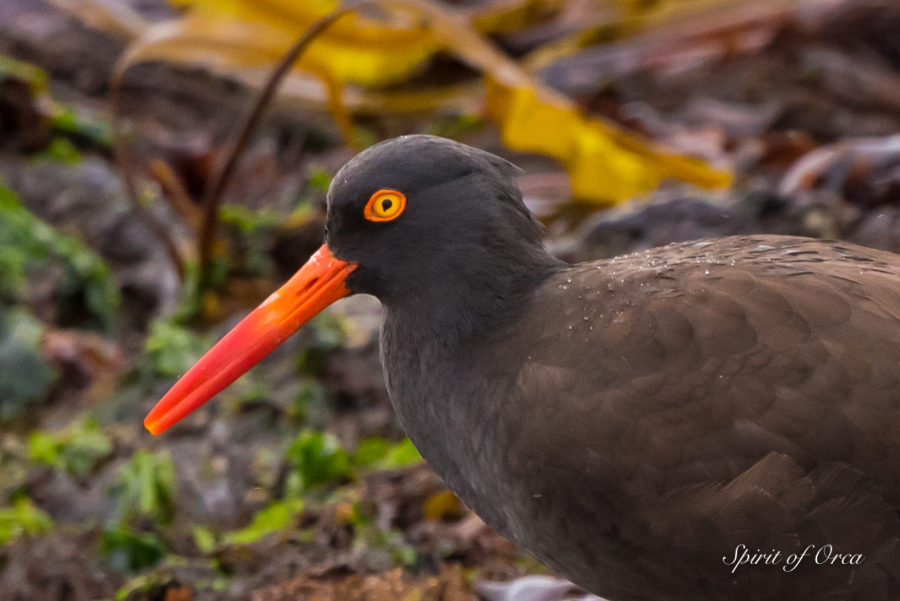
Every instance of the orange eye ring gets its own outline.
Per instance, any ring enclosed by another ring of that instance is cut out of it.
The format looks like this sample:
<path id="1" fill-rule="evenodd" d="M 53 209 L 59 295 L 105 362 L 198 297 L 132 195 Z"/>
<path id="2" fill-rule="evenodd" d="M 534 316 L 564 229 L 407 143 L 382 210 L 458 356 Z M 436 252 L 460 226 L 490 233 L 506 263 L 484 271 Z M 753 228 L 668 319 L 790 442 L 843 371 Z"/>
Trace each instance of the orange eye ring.
<path id="1" fill-rule="evenodd" d="M 366 205 L 364 211 L 364 215 L 367 220 L 374 222 L 385 222 L 394 220 L 402 214 L 405 208 L 406 202 L 406 197 L 402 192 L 391 189 L 380 189 L 371 196 Z"/>

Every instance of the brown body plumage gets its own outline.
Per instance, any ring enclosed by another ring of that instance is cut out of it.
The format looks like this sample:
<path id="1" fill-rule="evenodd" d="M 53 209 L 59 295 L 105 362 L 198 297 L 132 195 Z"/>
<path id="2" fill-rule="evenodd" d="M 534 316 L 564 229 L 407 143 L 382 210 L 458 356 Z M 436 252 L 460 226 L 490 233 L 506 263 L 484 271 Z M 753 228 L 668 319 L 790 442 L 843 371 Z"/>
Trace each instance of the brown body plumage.
<path id="1" fill-rule="evenodd" d="M 897 599 L 900 589 L 900 256 L 851 244 L 778 236 L 745 236 L 676 244 L 614 259 L 551 269 L 533 289 L 512 295 L 511 312 L 457 338 L 410 319 L 403 298 L 388 309 L 383 339 L 386 378 L 402 423 L 434 468 L 487 522 L 589 590 L 618 601 L 850 599 Z"/>
<path id="2" fill-rule="evenodd" d="M 614 259 L 560 268 L 532 293 L 515 321 L 467 345 L 444 349 L 439 341 L 393 339 L 390 319 L 387 324 L 386 369 L 403 422 L 427 458 L 473 508 L 499 530 L 588 589 L 615 600 L 682 601 L 686 600 L 897 599 L 900 587 L 900 256 L 853 245 L 789 237 L 751 236 L 682 243 Z M 761 563 L 733 567 L 745 550 Z M 413 347 L 427 358 L 413 363 L 404 351 Z M 452 393 L 446 383 L 446 373 L 457 374 Z M 808 555 L 791 563 L 790 555 Z"/>

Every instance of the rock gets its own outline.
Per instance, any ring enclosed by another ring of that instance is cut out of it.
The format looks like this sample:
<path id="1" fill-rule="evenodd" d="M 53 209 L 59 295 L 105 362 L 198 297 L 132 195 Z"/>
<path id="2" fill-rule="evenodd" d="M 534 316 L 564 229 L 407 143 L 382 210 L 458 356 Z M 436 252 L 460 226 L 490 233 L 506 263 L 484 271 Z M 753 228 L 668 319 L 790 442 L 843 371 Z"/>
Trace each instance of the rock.
<path id="1" fill-rule="evenodd" d="M 5 309 L 0 306 L 0 363 L 3 367 L 0 371 L 0 419 L 8 419 L 19 416 L 31 406 L 39 403 L 47 397 L 58 375 L 41 353 L 40 342 L 44 327 L 26 311 L 17 309 Z"/>

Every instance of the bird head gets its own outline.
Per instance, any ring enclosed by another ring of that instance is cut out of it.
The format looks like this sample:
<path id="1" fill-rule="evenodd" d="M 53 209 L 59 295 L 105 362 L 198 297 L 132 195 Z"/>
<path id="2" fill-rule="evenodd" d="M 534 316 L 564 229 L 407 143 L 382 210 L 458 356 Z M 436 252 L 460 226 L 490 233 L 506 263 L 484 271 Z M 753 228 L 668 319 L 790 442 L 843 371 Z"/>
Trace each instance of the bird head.
<path id="1" fill-rule="evenodd" d="M 153 434 L 161 433 L 202 405 L 262 359 L 325 307 L 351 293 L 370 293 L 390 307 L 415 299 L 471 295 L 471 290 L 459 284 L 464 277 L 476 283 L 509 280 L 530 250 L 540 247 L 540 228 L 524 205 L 512 178 L 519 168 L 489 153 L 439 137 L 419 135 L 392 139 L 372 147 L 354 157 L 335 176 L 329 189 L 325 244 L 291 278 L 248 315 L 182 376 L 146 417 L 143 424 Z"/>

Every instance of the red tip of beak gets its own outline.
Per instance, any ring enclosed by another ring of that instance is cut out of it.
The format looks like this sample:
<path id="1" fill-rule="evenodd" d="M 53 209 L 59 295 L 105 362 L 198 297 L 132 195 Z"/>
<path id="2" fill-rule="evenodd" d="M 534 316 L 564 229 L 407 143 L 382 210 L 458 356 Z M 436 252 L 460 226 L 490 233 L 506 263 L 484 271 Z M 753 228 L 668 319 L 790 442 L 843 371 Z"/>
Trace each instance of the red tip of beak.
<path id="1" fill-rule="evenodd" d="M 228 333 L 176 382 L 145 418 L 144 425 L 153 435 L 161 433 L 205 403 L 265 357 L 310 319 L 335 301 L 350 293 L 343 282 L 358 265 L 339 260 L 332 256 L 327 246 L 323 245 L 292 278 L 268 298 Z"/>

